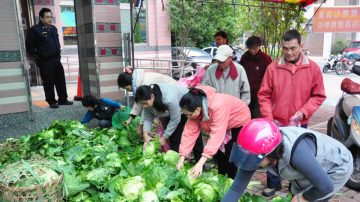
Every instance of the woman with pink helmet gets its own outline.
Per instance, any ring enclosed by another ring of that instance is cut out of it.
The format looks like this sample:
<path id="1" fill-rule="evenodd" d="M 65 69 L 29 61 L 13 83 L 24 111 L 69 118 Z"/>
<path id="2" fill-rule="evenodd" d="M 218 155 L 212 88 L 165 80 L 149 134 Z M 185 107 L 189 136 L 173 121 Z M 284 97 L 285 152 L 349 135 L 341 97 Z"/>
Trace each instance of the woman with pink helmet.
<path id="1" fill-rule="evenodd" d="M 274 123 L 266 119 L 253 119 L 242 128 L 238 136 L 237 143 L 233 145 L 230 158 L 230 162 L 234 162 L 238 169 L 235 179 L 231 187 L 222 200 L 227 202 L 238 201 L 245 190 L 252 176 L 258 168 L 265 168 L 278 176 L 291 182 L 291 191 L 294 196 L 292 201 L 327 201 L 338 191 L 343 187 L 352 174 L 353 166 L 353 159 L 350 151 L 338 141 L 324 134 L 303 128 L 297 127 L 282 127 L 278 128 Z"/>

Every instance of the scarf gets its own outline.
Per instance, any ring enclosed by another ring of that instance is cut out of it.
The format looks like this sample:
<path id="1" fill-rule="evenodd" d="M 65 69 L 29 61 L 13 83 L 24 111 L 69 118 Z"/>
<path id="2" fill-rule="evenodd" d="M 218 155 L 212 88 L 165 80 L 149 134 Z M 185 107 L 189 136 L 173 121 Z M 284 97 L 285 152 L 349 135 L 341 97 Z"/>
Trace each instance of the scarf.
<path id="1" fill-rule="evenodd" d="M 228 78 L 229 76 L 233 79 L 231 80 L 235 80 L 237 78 L 238 74 L 237 70 L 233 62 L 230 63 Z M 217 68 L 215 72 L 215 75 L 217 79 L 221 79 L 220 78 L 223 74 L 223 70 L 222 70 L 219 68 Z"/>

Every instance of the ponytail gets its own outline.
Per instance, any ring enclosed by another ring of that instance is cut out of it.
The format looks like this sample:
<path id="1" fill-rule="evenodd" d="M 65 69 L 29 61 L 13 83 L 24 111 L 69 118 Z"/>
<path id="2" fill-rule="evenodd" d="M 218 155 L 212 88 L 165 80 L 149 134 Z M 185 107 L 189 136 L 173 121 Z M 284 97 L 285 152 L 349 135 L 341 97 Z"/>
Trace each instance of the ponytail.
<path id="1" fill-rule="evenodd" d="M 191 88 L 188 93 L 187 93 L 181 98 L 180 103 L 179 102 L 181 108 L 184 109 L 188 110 L 190 112 L 194 112 L 197 107 L 202 107 L 202 103 L 203 99 L 207 97 L 204 91 L 200 89 L 196 88 Z"/>
<path id="2" fill-rule="evenodd" d="M 167 110 L 167 106 L 163 103 L 163 100 L 162 93 L 159 86 L 157 84 L 153 84 L 149 86 L 147 85 L 143 85 L 139 87 L 138 88 L 136 91 L 135 98 L 135 102 L 150 100 L 152 93 L 154 96 L 154 100 L 153 107 L 158 111 L 163 112 Z"/>

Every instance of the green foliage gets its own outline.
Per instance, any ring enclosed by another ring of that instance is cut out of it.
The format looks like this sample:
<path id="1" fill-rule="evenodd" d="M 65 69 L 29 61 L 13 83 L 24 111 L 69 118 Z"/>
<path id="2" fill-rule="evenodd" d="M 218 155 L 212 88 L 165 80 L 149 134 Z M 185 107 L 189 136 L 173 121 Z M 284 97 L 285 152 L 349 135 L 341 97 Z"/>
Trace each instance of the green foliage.
<path id="1" fill-rule="evenodd" d="M 175 46 L 191 46 L 202 47 L 209 46 L 212 41 L 214 41 L 214 34 L 219 30 L 224 30 L 228 35 L 229 41 L 235 41 L 240 35 L 242 33 L 235 29 L 236 23 L 239 23 L 235 20 L 239 14 L 231 5 L 219 5 L 215 3 L 205 3 L 203 4 L 196 1 L 189 1 L 169 0 L 168 5 L 168 10 L 170 18 L 170 30 L 175 34 L 176 40 L 176 44 L 172 44 Z"/>
<path id="2" fill-rule="evenodd" d="M 346 47 L 347 45 L 347 41 L 343 40 L 339 40 L 337 41 L 332 45 L 331 50 L 331 54 L 335 54 L 333 55 L 341 53 Z"/>
<path id="3" fill-rule="evenodd" d="M 204 171 L 200 177 L 194 179 L 189 175 L 191 166 L 188 162 L 180 171 L 176 170 L 176 163 L 179 157 L 178 153 L 169 150 L 166 154 L 159 152 L 159 138 L 147 145 L 148 151 L 143 151 L 143 145 L 136 133 L 136 129 L 139 119 L 135 124 L 119 129 L 89 129 L 76 121 L 55 121 L 49 128 L 29 136 L 25 136 L 18 140 L 7 140 L 4 144 L 0 158 L 1 166 L 6 166 L 12 162 L 33 157 L 39 155 L 51 161 L 53 171 L 47 173 L 45 181 L 61 172 L 65 174 L 62 186 L 66 201 L 104 202 L 117 201 L 121 202 L 134 201 L 165 201 L 178 202 L 219 201 L 231 187 L 232 180 L 222 175 L 217 174 L 217 170 Z M 247 194 L 242 197 L 254 201 L 263 201 L 263 197 Z M 23 186 L 28 186 L 38 182 L 34 181 L 26 181 Z M 23 151 L 17 155 L 9 155 L 16 150 Z M 284 201 L 282 197 L 276 197 L 277 201 Z"/>

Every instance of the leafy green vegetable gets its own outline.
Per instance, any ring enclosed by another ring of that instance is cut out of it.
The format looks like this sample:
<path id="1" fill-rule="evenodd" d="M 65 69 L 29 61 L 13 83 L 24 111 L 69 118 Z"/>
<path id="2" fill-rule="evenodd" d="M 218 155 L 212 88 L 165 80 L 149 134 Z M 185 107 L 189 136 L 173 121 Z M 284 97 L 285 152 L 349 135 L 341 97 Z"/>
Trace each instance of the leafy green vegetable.
<path id="1" fill-rule="evenodd" d="M 159 200 L 156 193 L 153 191 L 147 191 L 143 192 L 140 198 L 140 202 L 159 202 Z"/>
<path id="2" fill-rule="evenodd" d="M 167 163 L 172 165 L 176 165 L 176 162 L 177 164 L 179 158 L 179 154 L 176 152 L 172 150 L 168 150 L 164 156 L 163 157 L 165 162 L 167 162 Z"/>
<path id="3" fill-rule="evenodd" d="M 215 191 L 212 187 L 212 186 L 206 183 L 201 182 L 195 186 L 195 195 L 196 195 L 198 200 L 200 201 L 209 202 L 215 201 L 216 197 L 216 195 Z"/>
<path id="4" fill-rule="evenodd" d="M 145 184 L 141 176 L 135 176 L 122 180 L 120 180 L 115 186 L 115 190 L 116 190 L 123 194 L 127 199 L 132 200 L 136 200 L 142 193 L 145 189 Z"/>

